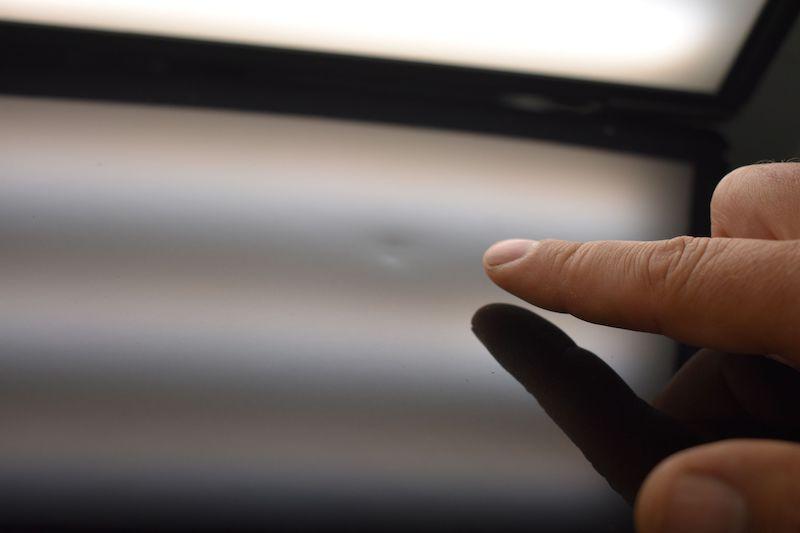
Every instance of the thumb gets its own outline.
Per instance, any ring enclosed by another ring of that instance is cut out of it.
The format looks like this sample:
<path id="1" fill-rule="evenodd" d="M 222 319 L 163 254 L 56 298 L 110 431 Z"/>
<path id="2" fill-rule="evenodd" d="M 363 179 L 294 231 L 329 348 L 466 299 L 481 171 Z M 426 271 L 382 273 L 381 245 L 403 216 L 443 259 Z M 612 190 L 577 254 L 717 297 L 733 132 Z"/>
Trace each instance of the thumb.
<path id="1" fill-rule="evenodd" d="M 730 440 L 696 447 L 676 454 L 665 460 L 649 475 L 638 496 L 636 504 L 636 522 L 639 533 L 714 533 L 797 532 L 800 528 L 800 445 L 779 441 L 757 440 Z"/>

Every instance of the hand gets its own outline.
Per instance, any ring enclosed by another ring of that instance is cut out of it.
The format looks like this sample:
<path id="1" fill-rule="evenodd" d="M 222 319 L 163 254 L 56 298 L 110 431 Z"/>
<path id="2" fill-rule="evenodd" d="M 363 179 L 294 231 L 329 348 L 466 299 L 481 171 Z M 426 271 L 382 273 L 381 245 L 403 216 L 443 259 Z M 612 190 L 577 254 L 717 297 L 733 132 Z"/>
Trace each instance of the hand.
<path id="1" fill-rule="evenodd" d="M 654 431 L 664 431 L 665 437 L 648 438 L 647 446 L 656 451 L 645 462 L 656 463 L 660 455 L 704 441 L 735 436 L 792 438 L 800 421 L 800 380 L 795 372 L 766 359 L 741 354 L 766 355 L 800 368 L 800 240 L 800 186 L 800 164 L 782 163 L 741 168 L 725 178 L 716 189 L 712 203 L 712 238 L 681 237 L 661 242 L 630 242 L 608 241 L 579 244 L 560 241 L 505 241 L 490 248 L 484 258 L 485 270 L 498 285 L 537 306 L 574 315 L 593 322 L 668 335 L 687 344 L 707 347 L 692 358 L 656 403 L 661 411 L 651 410 L 627 390 L 623 404 L 638 407 L 616 414 L 617 432 L 626 432 L 630 420 L 662 418 Z M 670 456 L 649 474 L 636 499 L 636 522 L 641 533 L 725 531 L 798 531 L 800 523 L 800 445 L 777 440 L 736 439 L 698 446 Z M 536 353 L 521 348 L 518 328 L 505 329 L 507 341 L 483 339 L 495 355 L 516 353 L 514 360 L 530 359 L 535 365 L 520 374 L 504 363 L 527 387 L 536 378 Z M 556 350 L 569 361 L 595 360 L 574 346 L 562 335 Z M 572 431 L 583 432 L 581 418 L 573 414 Z M 598 408 L 594 402 L 583 401 L 573 411 Z"/>

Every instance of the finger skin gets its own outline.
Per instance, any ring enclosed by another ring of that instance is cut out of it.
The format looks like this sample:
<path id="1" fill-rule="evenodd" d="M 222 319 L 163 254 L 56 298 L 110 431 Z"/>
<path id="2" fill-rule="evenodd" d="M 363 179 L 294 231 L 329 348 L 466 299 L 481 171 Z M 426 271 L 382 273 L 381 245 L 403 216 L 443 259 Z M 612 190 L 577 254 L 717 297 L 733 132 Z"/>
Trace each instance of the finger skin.
<path id="1" fill-rule="evenodd" d="M 675 454 L 656 468 L 647 479 L 637 499 L 635 513 L 638 533 L 676 533 L 674 525 L 683 510 L 674 505 L 680 481 L 688 477 L 717 480 L 742 498 L 746 512 L 742 531 L 749 533 L 764 532 L 784 533 L 800 531 L 800 445 L 779 441 L 757 440 L 730 440 L 701 446 Z"/>
<path id="2" fill-rule="evenodd" d="M 731 172 L 717 185 L 711 203 L 712 237 L 730 237 L 783 240 L 800 239 L 800 163 L 772 163 L 742 167 Z"/>
<path id="3" fill-rule="evenodd" d="M 531 246 L 525 255 L 508 263 L 493 265 L 485 258 L 484 267 L 490 278 L 502 288 L 537 306 L 550 310 L 569 313 L 591 322 L 667 335 L 688 344 L 737 353 L 778 354 L 800 362 L 800 328 L 796 328 L 796 317 L 800 315 L 800 242 L 680 237 L 671 240 L 650 242 L 602 241 L 583 243 L 547 240 Z"/>

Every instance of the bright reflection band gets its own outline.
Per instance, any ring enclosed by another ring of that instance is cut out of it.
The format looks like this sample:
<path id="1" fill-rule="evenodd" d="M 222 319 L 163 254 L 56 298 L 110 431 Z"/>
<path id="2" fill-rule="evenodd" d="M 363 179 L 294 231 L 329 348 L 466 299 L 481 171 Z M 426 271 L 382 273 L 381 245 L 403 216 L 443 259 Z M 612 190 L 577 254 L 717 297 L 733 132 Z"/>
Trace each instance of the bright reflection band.
<path id="1" fill-rule="evenodd" d="M 0 4 L 0 19 L 228 41 L 523 72 L 710 93 L 717 91 L 765 2 L 761 0 L 499 0 L 483 2 L 456 0 L 411 0 L 390 3 L 367 0 L 304 0 L 280 1 L 234 0 L 6 0 Z"/>

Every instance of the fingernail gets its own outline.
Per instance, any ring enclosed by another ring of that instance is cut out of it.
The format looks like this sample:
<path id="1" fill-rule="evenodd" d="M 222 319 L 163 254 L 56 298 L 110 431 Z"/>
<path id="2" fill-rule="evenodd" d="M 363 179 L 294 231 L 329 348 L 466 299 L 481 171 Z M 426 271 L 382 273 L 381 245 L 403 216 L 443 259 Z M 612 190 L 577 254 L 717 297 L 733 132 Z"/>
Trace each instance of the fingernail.
<path id="1" fill-rule="evenodd" d="M 665 533 L 691 532 L 698 533 L 741 533 L 745 531 L 747 518 L 746 502 L 733 488 L 721 481 L 714 478 L 698 475 L 685 475 L 674 482 L 671 498 L 664 512 L 664 522 L 661 530 Z"/>
<path id="2" fill-rule="evenodd" d="M 512 262 L 526 255 L 538 242 L 537 241 L 518 239 L 512 239 L 499 242 L 491 246 L 484 254 L 484 261 L 488 266 L 493 267 Z"/>

